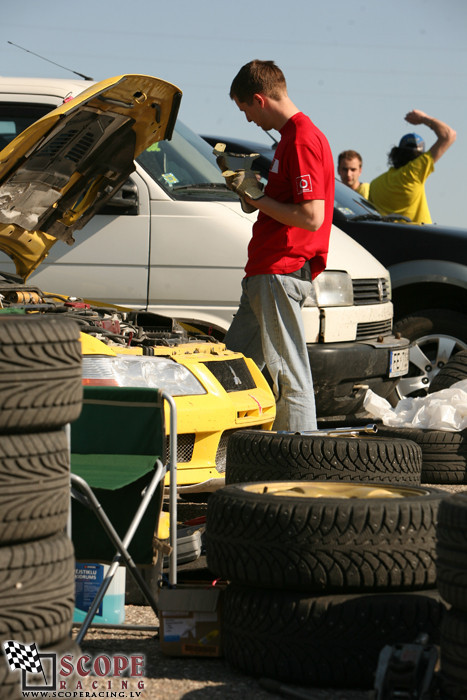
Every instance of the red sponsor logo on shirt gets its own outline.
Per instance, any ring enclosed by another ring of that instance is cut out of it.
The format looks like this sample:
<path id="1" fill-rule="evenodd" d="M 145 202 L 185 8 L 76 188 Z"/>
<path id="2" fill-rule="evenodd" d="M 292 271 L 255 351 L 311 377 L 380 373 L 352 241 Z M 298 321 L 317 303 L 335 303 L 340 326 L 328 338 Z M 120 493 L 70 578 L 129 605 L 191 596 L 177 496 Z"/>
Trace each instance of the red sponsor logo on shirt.
<path id="1" fill-rule="evenodd" d="M 297 192 L 299 194 L 306 192 L 312 192 L 312 188 L 311 177 L 310 175 L 301 175 L 296 178 L 296 182 Z"/>

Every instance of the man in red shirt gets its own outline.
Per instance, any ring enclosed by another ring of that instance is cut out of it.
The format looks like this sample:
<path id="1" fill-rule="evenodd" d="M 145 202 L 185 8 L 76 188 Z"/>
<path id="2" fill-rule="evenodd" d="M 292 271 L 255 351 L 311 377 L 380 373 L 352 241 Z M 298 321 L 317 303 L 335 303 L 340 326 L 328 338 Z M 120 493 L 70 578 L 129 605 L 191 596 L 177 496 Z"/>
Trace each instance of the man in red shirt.
<path id="1" fill-rule="evenodd" d="M 249 245 L 240 305 L 225 339 L 227 347 L 253 358 L 261 369 L 266 365 L 273 381 L 277 410 L 274 430 L 303 431 L 316 429 L 316 413 L 312 379 L 301 313 L 301 308 L 312 290 L 311 282 L 326 266 L 334 203 L 334 166 L 330 147 L 325 136 L 294 104 L 289 97 L 283 72 L 271 61 L 254 60 L 242 67 L 231 85 L 230 96 L 249 121 L 253 121 L 264 130 L 277 129 L 281 135 L 270 170 L 264 193 L 253 185 L 254 177 L 251 173 L 243 171 L 226 178 L 228 185 L 241 196 L 245 203 L 259 210 Z"/>

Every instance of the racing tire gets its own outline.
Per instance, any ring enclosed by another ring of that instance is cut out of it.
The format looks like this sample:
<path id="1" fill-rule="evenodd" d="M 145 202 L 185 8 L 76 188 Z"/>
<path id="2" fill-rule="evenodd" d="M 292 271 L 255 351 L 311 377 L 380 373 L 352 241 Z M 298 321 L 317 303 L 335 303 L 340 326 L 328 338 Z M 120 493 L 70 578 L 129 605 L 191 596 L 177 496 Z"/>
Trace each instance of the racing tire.
<path id="1" fill-rule="evenodd" d="M 0 547 L 0 647 L 6 640 L 13 640 L 29 644 L 34 640 L 38 647 L 51 645 L 71 634 L 74 609 L 75 581 L 75 562 L 73 546 L 70 540 L 63 532 L 50 537 L 15 545 Z"/>
<path id="2" fill-rule="evenodd" d="M 409 352 L 409 373 L 400 379 L 390 399 L 393 404 L 405 396 L 423 396 L 427 394 L 431 383 L 440 370 L 441 363 L 445 363 L 455 353 L 462 350 L 467 350 L 467 316 L 459 312 L 443 309 L 425 309 L 408 315 L 394 323 L 394 332 L 413 342 Z M 449 357 L 446 357 L 446 347 L 449 347 Z"/>
<path id="3" fill-rule="evenodd" d="M 460 432 L 415 428 L 380 426 L 377 432 L 387 438 L 391 438 L 411 440 L 417 443 L 422 451 L 422 461 L 421 480 L 422 484 L 467 484 L 467 428 Z"/>
<path id="4" fill-rule="evenodd" d="M 79 326 L 73 321 L 59 317 L 54 318 L 38 315 L 6 317 L 0 319 L 0 404 L 2 408 L 0 415 L 0 433 L 7 434 L 55 429 L 75 420 L 80 415 L 82 400 L 81 346 L 79 339 Z"/>
<path id="5" fill-rule="evenodd" d="M 421 450 L 415 443 L 405 440 L 386 440 L 378 437 L 360 436 L 350 437 L 306 435 L 255 430 L 243 430 L 231 435 L 228 442 L 226 464 L 226 484 L 248 482 L 284 480 L 340 480 L 366 482 L 420 484 L 422 464 Z"/>
<path id="6" fill-rule="evenodd" d="M 465 700 L 467 684 L 467 669 L 466 665 L 467 651 L 467 612 L 452 608 L 445 612 L 441 625 L 440 644 L 441 676 L 440 675 L 441 696 L 442 700 Z"/>
<path id="7" fill-rule="evenodd" d="M 445 493 L 432 488 L 330 482 L 299 482 L 295 481 L 229 485 L 212 494 L 208 503 L 205 542 L 208 568 L 217 577 L 251 586 L 284 590 L 306 591 L 315 594 L 379 591 L 408 591 L 434 587 L 436 580 L 435 557 L 435 527 L 439 503 Z"/>
<path id="8" fill-rule="evenodd" d="M 65 529 L 67 525 L 70 500 L 70 480 L 69 451 L 66 435 L 64 429 L 52 432 L 15 435 L 0 435 L 0 545 L 37 539 L 56 533 Z"/>
<path id="9" fill-rule="evenodd" d="M 457 382 L 467 379 L 467 351 L 461 351 L 452 356 L 449 360 L 433 379 L 429 387 L 429 393 L 436 392 L 450 387 Z"/>
<path id="10" fill-rule="evenodd" d="M 461 492 L 445 498 L 440 505 L 438 514 L 436 550 L 437 554 L 437 577 L 439 590 L 444 599 L 453 606 L 467 612 L 467 492 Z"/>
<path id="11" fill-rule="evenodd" d="M 230 584 L 223 593 L 221 613 L 223 653 L 228 663 L 245 674 L 316 687 L 338 688 L 372 688 L 380 651 L 386 644 L 412 643 L 420 632 L 428 633 L 431 641 L 439 640 L 439 627 L 445 607 L 436 591 L 419 593 L 351 595 L 311 597 L 306 593 L 256 589 Z"/>

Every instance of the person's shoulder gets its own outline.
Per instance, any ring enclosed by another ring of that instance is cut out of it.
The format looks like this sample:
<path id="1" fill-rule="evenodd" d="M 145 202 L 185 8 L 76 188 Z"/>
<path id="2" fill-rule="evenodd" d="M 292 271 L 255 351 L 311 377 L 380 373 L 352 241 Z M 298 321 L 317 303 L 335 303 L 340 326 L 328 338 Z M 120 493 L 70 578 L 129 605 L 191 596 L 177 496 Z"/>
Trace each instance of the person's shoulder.
<path id="1" fill-rule="evenodd" d="M 395 170 L 392 166 L 391 168 L 372 179 L 369 184 L 369 188 L 371 188 L 375 182 L 376 183 L 382 182 L 388 179 L 388 177 L 392 171 L 396 171 Z"/>
<path id="2" fill-rule="evenodd" d="M 434 169 L 434 160 L 430 151 L 426 151 L 407 163 L 399 169 L 400 171 L 418 179 L 420 177 L 427 177 Z"/>
<path id="3" fill-rule="evenodd" d="M 370 183 L 368 182 L 362 182 L 364 183 L 360 183 L 357 189 L 358 194 L 368 199 L 369 195 L 370 187 Z"/>
<path id="4" fill-rule="evenodd" d="M 325 144 L 329 147 L 328 141 L 326 136 L 312 120 L 308 116 L 301 112 L 299 112 L 292 117 L 294 126 L 293 135 L 294 139 L 297 144 L 309 145 L 313 143 L 317 145 L 318 143 Z"/>
<path id="5" fill-rule="evenodd" d="M 296 131 L 311 131 L 321 133 L 317 126 L 313 122 L 310 117 L 302 112 L 298 112 L 292 116 L 289 121 Z"/>
<path id="6" fill-rule="evenodd" d="M 429 164 L 433 164 L 434 166 L 434 159 L 432 154 L 430 150 L 428 150 L 416 159 L 420 158 Z"/>

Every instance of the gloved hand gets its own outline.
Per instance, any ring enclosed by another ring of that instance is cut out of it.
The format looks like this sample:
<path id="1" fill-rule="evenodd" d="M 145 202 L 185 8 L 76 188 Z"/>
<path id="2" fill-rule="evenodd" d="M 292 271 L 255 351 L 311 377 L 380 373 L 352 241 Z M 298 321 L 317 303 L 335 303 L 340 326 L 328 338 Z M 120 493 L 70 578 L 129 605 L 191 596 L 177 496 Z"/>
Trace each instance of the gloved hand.
<path id="1" fill-rule="evenodd" d="M 258 180 L 254 172 L 250 170 L 239 170 L 235 171 L 227 170 L 222 173 L 226 181 L 227 187 L 237 193 L 241 197 L 246 196 L 253 200 L 258 200 L 264 196 L 262 185 Z"/>
<path id="2" fill-rule="evenodd" d="M 245 199 L 243 197 L 239 197 L 240 201 L 241 207 L 244 212 L 249 214 L 254 212 L 257 211 L 257 207 L 251 204 L 247 203 Z"/>
<path id="3" fill-rule="evenodd" d="M 217 143 L 212 152 L 216 157 L 217 164 L 221 171 L 243 169 L 247 170 L 252 168 L 253 161 L 260 156 L 258 153 L 252 153 L 248 154 L 242 153 L 232 153 L 225 150 L 227 144 L 221 143 Z"/>

